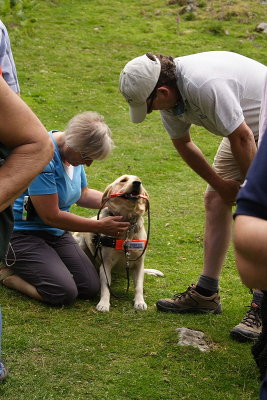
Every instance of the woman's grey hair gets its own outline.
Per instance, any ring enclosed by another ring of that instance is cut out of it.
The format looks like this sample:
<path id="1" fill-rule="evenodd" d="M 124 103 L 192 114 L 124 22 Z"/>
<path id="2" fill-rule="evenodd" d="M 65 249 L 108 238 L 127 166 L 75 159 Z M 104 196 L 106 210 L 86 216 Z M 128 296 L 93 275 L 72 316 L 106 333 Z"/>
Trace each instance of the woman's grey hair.
<path id="1" fill-rule="evenodd" d="M 114 146 L 111 136 L 111 131 L 107 124 L 104 121 L 104 117 L 96 112 L 86 111 L 73 117 L 69 122 L 65 131 L 65 135 L 66 145 L 73 149 L 74 151 L 81 152 L 91 159 L 94 160 L 101 160 L 107 158 L 110 154 Z"/>

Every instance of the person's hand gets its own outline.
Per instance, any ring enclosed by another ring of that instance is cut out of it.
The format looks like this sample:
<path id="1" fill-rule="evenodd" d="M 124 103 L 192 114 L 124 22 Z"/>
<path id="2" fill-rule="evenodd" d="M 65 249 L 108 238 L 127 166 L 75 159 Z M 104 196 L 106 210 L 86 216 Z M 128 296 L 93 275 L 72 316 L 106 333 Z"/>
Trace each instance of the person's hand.
<path id="1" fill-rule="evenodd" d="M 234 205 L 236 200 L 237 195 L 240 188 L 240 182 L 230 179 L 222 179 L 221 183 L 219 188 L 217 188 L 217 191 L 222 198 L 226 203 Z"/>
<path id="2" fill-rule="evenodd" d="M 119 236 L 129 228 L 130 224 L 129 222 L 124 222 L 122 221 L 123 217 L 121 216 L 111 216 L 102 219 L 98 221 L 98 233 L 101 233 L 110 236 L 114 237 L 118 237 Z"/>

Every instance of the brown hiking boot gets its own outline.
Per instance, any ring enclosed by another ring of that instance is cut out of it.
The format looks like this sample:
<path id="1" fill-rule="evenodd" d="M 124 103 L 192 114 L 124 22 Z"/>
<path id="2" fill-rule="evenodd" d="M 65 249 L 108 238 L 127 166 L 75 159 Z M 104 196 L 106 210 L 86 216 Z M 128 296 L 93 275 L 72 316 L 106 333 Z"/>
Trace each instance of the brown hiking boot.
<path id="1" fill-rule="evenodd" d="M 220 297 L 217 292 L 211 296 L 207 297 L 200 294 L 195 290 L 196 285 L 191 285 L 186 291 L 178 295 L 171 299 L 161 299 L 156 303 L 158 310 L 167 312 L 184 313 L 200 313 L 204 314 L 209 313 L 217 314 L 222 312 L 220 301 Z"/>
<path id="2" fill-rule="evenodd" d="M 252 303 L 249 309 L 246 313 L 242 321 L 231 330 L 230 334 L 235 340 L 243 342 L 244 341 L 253 341 L 257 340 L 261 332 L 262 328 L 262 323 L 260 313 L 260 307 L 256 303 Z"/>

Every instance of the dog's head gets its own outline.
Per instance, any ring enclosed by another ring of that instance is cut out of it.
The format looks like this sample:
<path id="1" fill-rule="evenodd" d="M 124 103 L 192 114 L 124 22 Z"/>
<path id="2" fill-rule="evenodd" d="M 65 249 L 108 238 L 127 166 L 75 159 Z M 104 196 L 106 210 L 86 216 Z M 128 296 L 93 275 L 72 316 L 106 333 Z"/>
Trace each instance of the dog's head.
<path id="1" fill-rule="evenodd" d="M 141 216 L 147 210 L 148 204 L 148 194 L 143 186 L 141 181 L 139 177 L 132 175 L 124 175 L 118 178 L 105 189 L 102 200 L 103 205 L 107 206 L 111 210 L 113 214 L 117 215 L 121 215 L 128 219 L 134 216 Z"/>

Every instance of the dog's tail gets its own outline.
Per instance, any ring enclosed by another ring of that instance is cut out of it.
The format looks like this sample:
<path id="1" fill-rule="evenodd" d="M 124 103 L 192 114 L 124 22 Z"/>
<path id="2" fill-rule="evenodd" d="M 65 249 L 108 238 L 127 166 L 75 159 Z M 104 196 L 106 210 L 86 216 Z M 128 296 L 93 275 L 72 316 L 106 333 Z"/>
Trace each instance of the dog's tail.
<path id="1" fill-rule="evenodd" d="M 148 275 L 158 276 L 159 277 L 163 277 L 164 275 L 161 271 L 154 269 L 144 269 L 144 273 Z"/>

